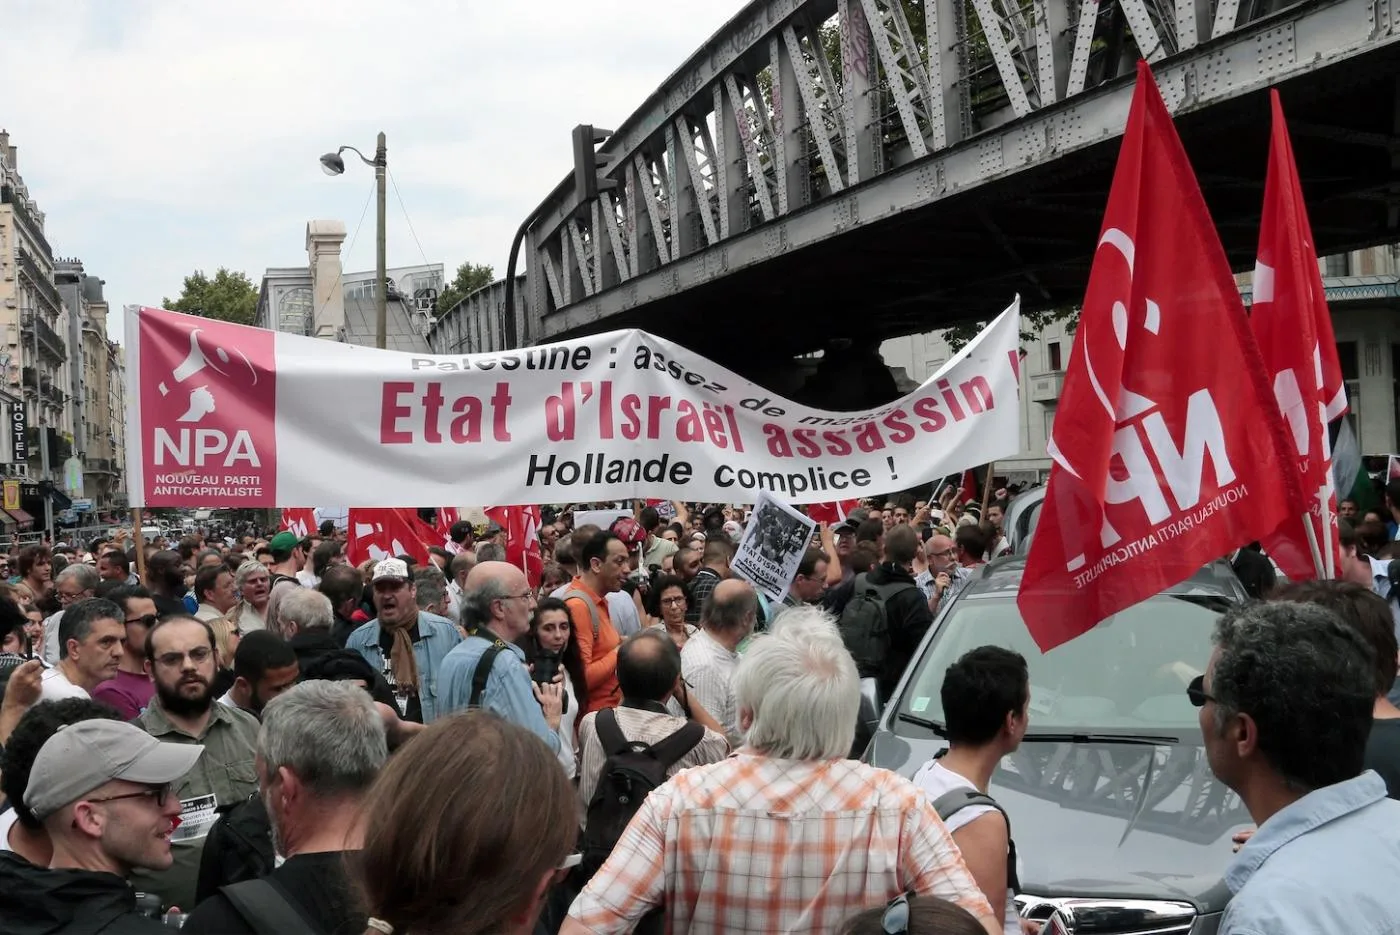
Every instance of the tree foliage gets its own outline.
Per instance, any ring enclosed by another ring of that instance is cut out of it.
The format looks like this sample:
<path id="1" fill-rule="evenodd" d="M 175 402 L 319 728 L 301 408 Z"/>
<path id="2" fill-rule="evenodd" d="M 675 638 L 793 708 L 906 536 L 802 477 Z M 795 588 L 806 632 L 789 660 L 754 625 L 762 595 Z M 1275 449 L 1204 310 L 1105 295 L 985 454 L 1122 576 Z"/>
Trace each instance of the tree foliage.
<path id="1" fill-rule="evenodd" d="M 1081 307 L 1074 305 L 1036 311 L 1022 311 L 1020 339 L 1024 343 L 1031 343 L 1048 325 L 1058 322 L 1065 322 L 1067 329 L 1071 330 L 1077 327 Z M 953 352 L 957 352 L 974 338 L 989 323 L 990 319 L 961 322 L 943 331 L 942 335 Z"/>
<path id="2" fill-rule="evenodd" d="M 163 306 L 168 309 L 202 317 L 247 325 L 255 323 L 258 298 L 258 290 L 245 273 L 220 267 L 211 280 L 201 269 L 185 277 L 181 296 L 174 301 L 167 297 L 162 300 Z"/>
<path id="3" fill-rule="evenodd" d="M 473 292 L 490 284 L 495 279 L 493 267 L 489 265 L 479 265 L 464 261 L 457 269 L 455 276 L 451 283 L 447 284 L 438 297 L 435 308 L 435 314 L 439 317 Z"/>

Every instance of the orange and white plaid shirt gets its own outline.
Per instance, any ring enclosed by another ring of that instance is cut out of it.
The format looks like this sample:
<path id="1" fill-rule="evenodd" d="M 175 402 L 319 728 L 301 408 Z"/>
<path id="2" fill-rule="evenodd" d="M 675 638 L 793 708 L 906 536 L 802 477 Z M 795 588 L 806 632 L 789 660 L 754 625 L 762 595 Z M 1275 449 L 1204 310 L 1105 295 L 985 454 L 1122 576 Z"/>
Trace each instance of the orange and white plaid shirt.
<path id="1" fill-rule="evenodd" d="M 941 897 L 962 906 L 979 918 L 992 917 L 991 909 L 936 812 L 911 782 L 889 771 L 850 760 L 801 761 L 777 759 L 742 750 L 726 760 L 683 771 L 648 795 L 610 856 L 571 907 L 570 916 L 598 935 L 629 932 L 645 912 L 664 903 L 669 933 L 833 933 L 851 914 L 881 905 L 907 891 Z"/>

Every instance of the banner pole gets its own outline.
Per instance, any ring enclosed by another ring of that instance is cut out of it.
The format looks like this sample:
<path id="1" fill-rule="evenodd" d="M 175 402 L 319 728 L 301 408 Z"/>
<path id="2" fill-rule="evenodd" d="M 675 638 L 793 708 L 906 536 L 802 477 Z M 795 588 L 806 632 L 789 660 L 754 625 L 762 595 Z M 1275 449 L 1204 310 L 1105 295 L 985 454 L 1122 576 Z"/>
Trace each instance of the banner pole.
<path id="1" fill-rule="evenodd" d="M 979 522 L 985 518 L 990 502 L 993 483 L 993 474 L 996 462 L 994 461 L 986 464 L 986 470 L 983 495 L 979 515 Z"/>
<path id="2" fill-rule="evenodd" d="M 1322 580 L 1327 580 L 1325 569 L 1315 530 L 1310 521 L 1310 514 L 1306 513 L 1301 517 L 1313 562 L 1316 576 Z"/>
<path id="3" fill-rule="evenodd" d="M 1321 500 L 1321 528 L 1326 542 L 1319 544 L 1325 546 L 1322 552 L 1323 566 L 1326 573 L 1326 581 L 1334 578 L 1336 573 L 1334 551 L 1331 546 L 1334 519 L 1330 507 L 1330 501 L 1332 497 L 1332 486 L 1329 482 L 1324 488 L 1325 493 Z M 1330 464 L 1327 474 L 1330 481 Z"/>
<path id="4" fill-rule="evenodd" d="M 134 540 L 136 548 L 136 563 L 138 577 L 143 585 L 146 580 L 146 563 L 143 539 L 141 529 L 141 508 L 134 507 L 130 510 L 132 523 Z"/>

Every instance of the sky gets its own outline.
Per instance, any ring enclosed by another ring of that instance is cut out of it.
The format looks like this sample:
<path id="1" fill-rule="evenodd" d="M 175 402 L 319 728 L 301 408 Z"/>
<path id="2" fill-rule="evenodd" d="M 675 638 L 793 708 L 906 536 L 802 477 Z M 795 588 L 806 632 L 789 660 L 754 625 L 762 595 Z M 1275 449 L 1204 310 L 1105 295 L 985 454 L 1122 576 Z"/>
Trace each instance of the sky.
<path id="1" fill-rule="evenodd" d="M 187 273 L 224 266 L 246 272 L 256 285 L 267 267 L 306 265 L 305 224 L 310 219 L 340 219 L 347 227 L 344 268 L 356 272 L 374 268 L 373 171 L 347 152 L 347 172 L 336 178 L 322 174 L 317 157 L 348 143 L 372 157 L 377 131 L 387 133 L 389 175 L 387 230 L 389 267 L 442 261 L 450 278 L 461 261 L 491 264 L 503 276 L 511 239 L 520 222 L 572 168 L 570 130 L 581 122 L 614 129 L 745 3 L 741 0 L 418 0 L 396 5 L 370 0 L 242 0 L 232 3 L 125 0 L 0 0 L 0 60 L 5 63 L 0 123 L 19 150 L 19 171 L 46 218 L 46 236 L 58 256 L 81 258 L 88 273 L 105 279 L 111 337 L 122 340 L 120 307 L 177 298 Z"/>

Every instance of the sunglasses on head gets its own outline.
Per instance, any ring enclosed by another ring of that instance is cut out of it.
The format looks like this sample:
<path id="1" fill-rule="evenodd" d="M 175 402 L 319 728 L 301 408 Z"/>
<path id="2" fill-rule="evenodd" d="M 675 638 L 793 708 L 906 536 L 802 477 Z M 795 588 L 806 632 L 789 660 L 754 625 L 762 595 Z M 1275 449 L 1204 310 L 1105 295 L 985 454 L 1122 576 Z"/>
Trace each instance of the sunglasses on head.
<path id="1" fill-rule="evenodd" d="M 907 935 L 909 926 L 910 913 L 909 902 L 909 892 L 901 894 L 888 904 L 882 917 L 882 931 L 888 935 Z"/>

